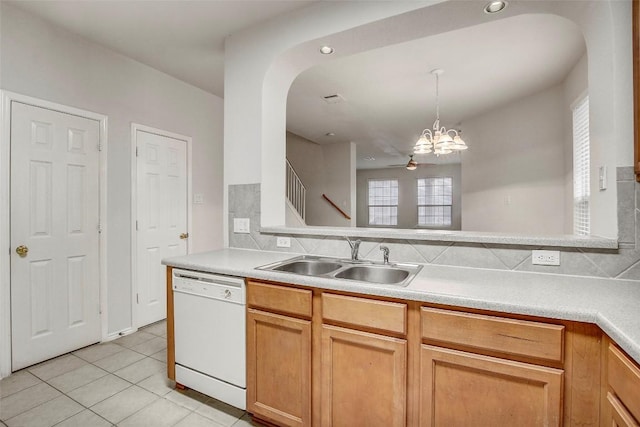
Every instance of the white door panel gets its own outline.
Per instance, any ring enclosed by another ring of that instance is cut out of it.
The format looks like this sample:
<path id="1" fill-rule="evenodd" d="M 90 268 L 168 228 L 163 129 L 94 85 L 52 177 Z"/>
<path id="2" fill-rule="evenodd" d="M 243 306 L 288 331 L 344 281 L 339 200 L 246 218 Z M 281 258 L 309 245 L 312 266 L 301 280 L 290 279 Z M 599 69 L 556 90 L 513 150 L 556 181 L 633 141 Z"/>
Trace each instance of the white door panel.
<path id="1" fill-rule="evenodd" d="M 12 369 L 16 370 L 96 342 L 100 340 L 99 285 L 99 157 L 98 146 L 100 137 L 98 121 L 15 102 L 11 104 L 11 293 L 12 339 Z M 26 256 L 20 257 L 15 250 L 20 244 L 29 248 Z"/>
<path id="2" fill-rule="evenodd" d="M 136 134 L 137 166 L 137 283 L 138 295 L 137 326 L 141 326 L 166 318 L 166 268 L 161 265 L 161 258 L 187 254 L 187 240 L 179 237 L 187 231 L 187 141 L 181 140 L 137 129 Z"/>

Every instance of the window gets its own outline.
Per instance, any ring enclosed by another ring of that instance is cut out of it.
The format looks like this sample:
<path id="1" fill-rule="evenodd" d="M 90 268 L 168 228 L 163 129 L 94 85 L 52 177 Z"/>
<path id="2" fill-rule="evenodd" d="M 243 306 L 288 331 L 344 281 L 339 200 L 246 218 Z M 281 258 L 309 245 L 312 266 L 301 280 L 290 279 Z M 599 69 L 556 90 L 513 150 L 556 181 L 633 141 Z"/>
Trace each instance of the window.
<path id="1" fill-rule="evenodd" d="M 590 217 L 589 210 L 590 188 L 590 178 L 589 173 L 590 159 L 589 112 L 589 104 L 588 95 L 575 104 L 573 109 L 573 188 L 574 234 L 581 235 L 590 235 Z"/>
<path id="2" fill-rule="evenodd" d="M 422 178 L 417 180 L 418 225 L 429 227 L 450 227 L 452 223 L 452 177 L 433 177 L 431 178 Z"/>
<path id="3" fill-rule="evenodd" d="M 397 225 L 398 199 L 398 180 L 368 180 L 368 199 L 369 225 Z"/>

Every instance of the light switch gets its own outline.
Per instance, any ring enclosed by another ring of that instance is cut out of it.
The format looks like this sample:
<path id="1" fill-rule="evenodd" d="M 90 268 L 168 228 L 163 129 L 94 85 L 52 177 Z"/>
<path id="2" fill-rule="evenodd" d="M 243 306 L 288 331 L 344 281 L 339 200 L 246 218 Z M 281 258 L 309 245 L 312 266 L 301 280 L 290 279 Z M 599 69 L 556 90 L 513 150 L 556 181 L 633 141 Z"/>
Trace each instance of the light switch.
<path id="1" fill-rule="evenodd" d="M 249 218 L 234 218 L 234 233 L 243 233 L 245 234 L 250 233 L 250 222 Z"/>
<path id="2" fill-rule="evenodd" d="M 599 171 L 599 190 L 601 191 L 606 190 L 607 186 L 607 167 L 605 166 L 600 166 Z"/>

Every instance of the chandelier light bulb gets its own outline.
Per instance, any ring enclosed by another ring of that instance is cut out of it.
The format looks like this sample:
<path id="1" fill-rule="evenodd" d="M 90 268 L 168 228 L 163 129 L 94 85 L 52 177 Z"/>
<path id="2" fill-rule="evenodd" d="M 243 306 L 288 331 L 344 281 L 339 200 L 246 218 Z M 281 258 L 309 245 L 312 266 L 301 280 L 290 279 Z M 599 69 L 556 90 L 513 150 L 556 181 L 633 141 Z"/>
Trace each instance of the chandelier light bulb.
<path id="1" fill-rule="evenodd" d="M 466 144 L 459 135 L 456 135 L 453 139 L 453 144 L 450 148 L 454 150 L 459 151 L 465 150 L 468 148 Z"/>

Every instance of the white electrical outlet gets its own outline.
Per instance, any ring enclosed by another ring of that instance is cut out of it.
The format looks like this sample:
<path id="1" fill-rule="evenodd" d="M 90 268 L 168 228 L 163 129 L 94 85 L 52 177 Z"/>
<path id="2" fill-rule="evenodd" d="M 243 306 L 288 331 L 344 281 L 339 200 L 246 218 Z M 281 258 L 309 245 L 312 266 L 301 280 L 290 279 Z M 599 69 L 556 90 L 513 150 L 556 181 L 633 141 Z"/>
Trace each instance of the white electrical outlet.
<path id="1" fill-rule="evenodd" d="M 234 218 L 234 230 L 233 228 L 234 233 L 243 233 L 245 234 L 250 233 L 250 222 L 249 218 Z"/>
<path id="2" fill-rule="evenodd" d="M 532 250 L 532 265 L 541 265 L 560 266 L 560 255 L 559 251 L 539 250 Z"/>
<path id="3" fill-rule="evenodd" d="M 289 237 L 277 237 L 276 247 L 286 248 L 290 248 L 291 246 L 291 242 Z"/>
<path id="4" fill-rule="evenodd" d="M 203 204 L 204 200 L 203 195 L 202 193 L 194 193 L 193 196 L 193 204 Z"/>

